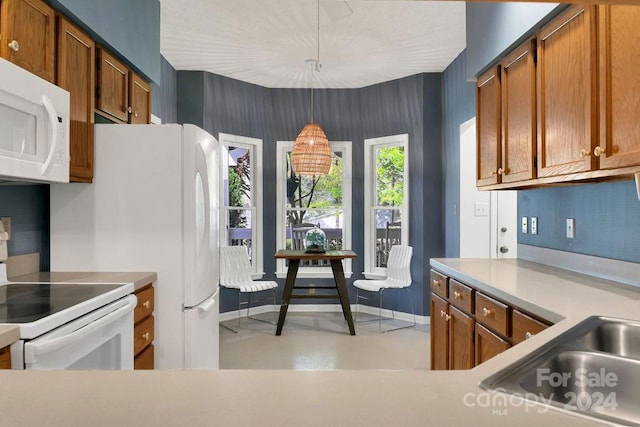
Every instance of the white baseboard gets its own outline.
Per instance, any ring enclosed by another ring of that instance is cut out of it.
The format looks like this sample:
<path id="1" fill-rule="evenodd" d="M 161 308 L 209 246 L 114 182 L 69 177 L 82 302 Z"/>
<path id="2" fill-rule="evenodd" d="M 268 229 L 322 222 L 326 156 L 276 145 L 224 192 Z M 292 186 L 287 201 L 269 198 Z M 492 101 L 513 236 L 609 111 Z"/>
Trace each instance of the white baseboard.
<path id="1" fill-rule="evenodd" d="M 341 305 L 337 304 L 290 304 L 287 312 L 342 312 Z M 383 317 L 393 318 L 398 320 L 412 322 L 413 320 L 413 315 L 408 313 L 383 309 L 382 314 Z M 278 312 L 281 305 L 263 305 L 251 309 L 251 316 L 271 312 Z M 358 313 L 369 314 L 377 316 L 379 312 L 379 308 L 358 304 Z M 220 313 L 219 321 L 224 321 L 233 320 L 238 318 L 238 310 Z M 430 325 L 430 316 L 415 315 L 416 324 Z M 240 317 L 246 317 L 247 313 L 245 308 L 240 311 Z M 353 303 L 351 306 L 352 313 L 355 313 L 355 306 Z"/>

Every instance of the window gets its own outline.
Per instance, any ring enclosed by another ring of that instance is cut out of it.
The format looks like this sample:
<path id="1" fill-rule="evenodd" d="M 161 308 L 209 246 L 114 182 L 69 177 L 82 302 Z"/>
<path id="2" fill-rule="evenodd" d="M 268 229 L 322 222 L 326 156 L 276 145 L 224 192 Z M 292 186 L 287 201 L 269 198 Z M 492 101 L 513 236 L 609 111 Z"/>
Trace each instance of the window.
<path id="1" fill-rule="evenodd" d="M 252 270 L 252 275 L 256 280 L 263 277 L 262 221 L 262 140 L 220 133 L 219 137 L 221 145 L 222 175 L 221 204 L 222 208 L 221 221 L 221 246 L 246 246 L 251 260 Z"/>
<path id="2" fill-rule="evenodd" d="M 330 142 L 334 154 L 330 172 L 327 176 L 316 177 L 295 175 L 291 168 L 290 157 L 294 142 L 278 140 L 277 145 L 277 248 L 292 248 L 295 225 L 306 224 L 317 225 L 325 232 L 329 249 L 351 249 L 351 142 Z M 320 278 L 333 278 L 330 265 L 315 263 L 300 266 L 297 277 Z M 286 277 L 286 267 L 285 260 L 277 260 L 277 277 Z M 351 260 L 344 260 L 345 277 L 351 277 Z"/>
<path id="3" fill-rule="evenodd" d="M 364 200 L 365 204 L 365 278 L 378 278 L 386 275 L 386 264 L 389 252 L 392 246 L 396 244 L 409 244 L 408 226 L 409 222 L 408 211 L 409 202 L 408 161 L 408 134 L 404 134 L 378 138 L 366 139 L 364 144 L 365 168 L 364 174 L 365 194 Z"/>

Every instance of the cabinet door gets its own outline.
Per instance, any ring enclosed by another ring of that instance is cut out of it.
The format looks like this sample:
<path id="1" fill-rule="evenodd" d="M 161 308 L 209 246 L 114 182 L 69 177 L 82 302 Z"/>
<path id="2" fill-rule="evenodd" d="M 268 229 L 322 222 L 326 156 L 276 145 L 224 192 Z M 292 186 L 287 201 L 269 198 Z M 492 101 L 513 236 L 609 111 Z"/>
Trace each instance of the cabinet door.
<path id="1" fill-rule="evenodd" d="M 547 328 L 546 324 L 527 315 L 519 311 L 514 309 L 512 320 L 513 324 L 512 339 L 513 344 L 515 345 L 523 341 Z"/>
<path id="2" fill-rule="evenodd" d="M 62 17 L 58 17 L 57 85 L 70 92 L 70 180 L 77 182 L 92 182 L 93 176 L 94 132 L 94 102 L 95 72 L 95 44 L 90 37 Z"/>
<path id="3" fill-rule="evenodd" d="M 500 98 L 501 89 L 500 80 L 500 66 L 490 70 L 479 78 L 476 89 L 477 139 L 477 186 L 491 185 L 500 182 L 498 171 L 501 165 L 500 144 L 501 103 Z"/>
<path id="4" fill-rule="evenodd" d="M 110 116 L 122 122 L 128 122 L 129 92 L 129 73 L 128 68 L 105 50 L 99 48 L 97 52 L 99 57 L 97 75 L 97 91 L 96 108 Z"/>
<path id="5" fill-rule="evenodd" d="M 474 330 L 475 320 L 461 311 L 452 306 L 449 307 L 450 312 L 449 325 L 449 369 L 455 370 L 460 369 L 470 369 L 474 367 Z"/>
<path id="6" fill-rule="evenodd" d="M 150 123 L 151 107 L 151 88 L 149 84 L 139 76 L 137 74 L 130 72 L 130 91 L 129 96 L 131 107 L 129 122 L 133 124 L 146 124 Z"/>
<path id="7" fill-rule="evenodd" d="M 599 168 L 604 169 L 640 165 L 640 127 L 638 123 L 640 116 L 640 103 L 637 98 L 640 91 L 640 32 L 640 6 L 631 6 L 616 5 L 612 6 L 599 6 L 599 50 L 600 116 L 601 124 L 599 145 L 593 153 L 599 156 Z"/>
<path id="8" fill-rule="evenodd" d="M 529 40 L 506 57 L 502 63 L 501 85 L 502 101 L 502 172 L 501 179 L 503 183 L 521 181 L 535 178 L 536 134 L 536 102 L 535 69 L 535 40 Z"/>
<path id="9" fill-rule="evenodd" d="M 509 343 L 491 332 L 480 324 L 476 322 L 475 327 L 475 363 L 478 365 L 490 359 L 511 347 Z"/>
<path id="10" fill-rule="evenodd" d="M 538 177 L 552 176 L 578 172 L 589 171 L 595 168 L 595 157 L 590 154 L 595 146 L 596 126 L 595 108 L 596 104 L 595 82 L 596 54 L 595 27 L 595 12 L 592 6 L 575 6 L 570 8 L 543 28 L 538 37 L 537 65 L 538 87 L 538 142 L 537 171 Z"/>
<path id="11" fill-rule="evenodd" d="M 136 370 L 145 369 L 149 369 L 154 370 L 154 346 L 150 345 L 134 358 L 134 369 Z"/>
<path id="12" fill-rule="evenodd" d="M 448 325 L 449 313 L 449 304 L 442 299 L 432 294 L 431 299 L 431 361 L 431 370 L 447 370 L 449 367 L 448 363 L 449 335 Z"/>
<path id="13" fill-rule="evenodd" d="M 0 350 L 0 369 L 11 369 L 11 358 L 10 347 L 8 346 L 1 349 Z"/>
<path id="14" fill-rule="evenodd" d="M 51 82 L 55 81 L 54 59 L 55 61 L 55 11 L 41 0 L 2 0 L 0 7 L 0 16 L 2 20 L 0 31 L 0 56 L 33 73 Z"/>

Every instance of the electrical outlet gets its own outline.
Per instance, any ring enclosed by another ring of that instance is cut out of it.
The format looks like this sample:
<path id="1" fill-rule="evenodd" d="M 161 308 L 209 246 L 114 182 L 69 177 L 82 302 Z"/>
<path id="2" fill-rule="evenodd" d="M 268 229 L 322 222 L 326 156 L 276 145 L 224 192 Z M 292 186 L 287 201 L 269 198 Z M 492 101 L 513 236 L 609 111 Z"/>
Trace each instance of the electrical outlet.
<path id="1" fill-rule="evenodd" d="M 538 218 L 534 216 L 530 218 L 530 233 L 533 235 L 537 235 L 538 233 L 538 223 L 537 225 Z"/>
<path id="2" fill-rule="evenodd" d="M 528 232 L 528 217 L 524 216 L 521 220 L 521 230 L 523 234 L 527 234 Z"/>
<path id="3" fill-rule="evenodd" d="M 573 218 L 567 218 L 566 221 L 566 238 L 572 239 L 575 238 L 575 219 Z"/>
<path id="4" fill-rule="evenodd" d="M 479 217 L 484 217 L 489 216 L 489 204 L 484 202 L 478 202 L 474 203 L 474 216 Z"/>
<path id="5" fill-rule="evenodd" d="M 2 223 L 4 227 L 4 231 L 8 233 L 8 240 L 11 240 L 11 217 L 2 217 L 0 220 Z"/>

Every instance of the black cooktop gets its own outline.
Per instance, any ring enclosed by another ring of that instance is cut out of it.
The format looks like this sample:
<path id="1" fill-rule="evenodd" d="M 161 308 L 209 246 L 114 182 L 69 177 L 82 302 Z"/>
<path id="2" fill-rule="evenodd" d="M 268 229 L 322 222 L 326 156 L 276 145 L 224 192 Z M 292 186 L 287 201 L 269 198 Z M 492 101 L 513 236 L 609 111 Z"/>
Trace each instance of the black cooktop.
<path id="1" fill-rule="evenodd" d="M 0 323 L 29 323 L 58 312 L 122 286 L 117 284 L 71 284 L 67 283 L 57 284 L 11 283 L 0 286 Z"/>

